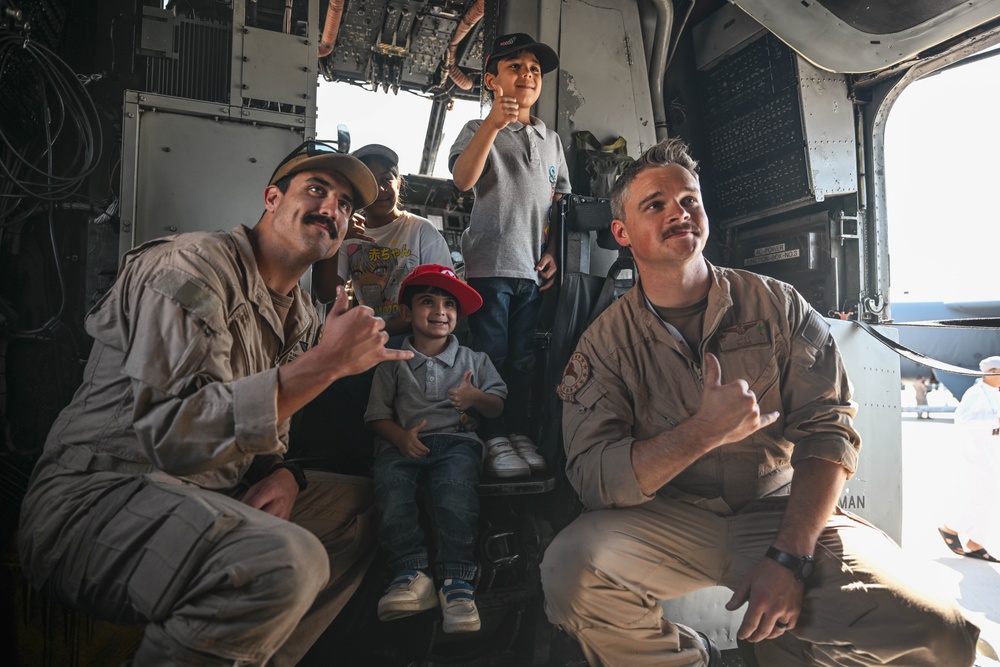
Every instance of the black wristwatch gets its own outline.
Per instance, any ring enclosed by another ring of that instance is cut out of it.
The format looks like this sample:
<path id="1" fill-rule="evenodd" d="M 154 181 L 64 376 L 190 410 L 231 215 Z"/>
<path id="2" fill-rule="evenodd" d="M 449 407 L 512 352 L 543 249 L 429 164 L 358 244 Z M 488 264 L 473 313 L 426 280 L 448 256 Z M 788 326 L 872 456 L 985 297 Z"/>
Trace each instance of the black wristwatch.
<path id="1" fill-rule="evenodd" d="M 771 546 L 768 549 L 765 555 L 786 568 L 792 571 L 798 581 L 805 581 L 814 573 L 815 563 L 813 556 L 796 556 Z"/>
<path id="2" fill-rule="evenodd" d="M 300 466 L 293 462 L 282 462 L 275 465 L 271 470 L 271 473 L 278 469 L 283 468 L 289 470 L 293 475 L 300 491 L 304 490 L 307 486 L 307 479 L 303 471 Z"/>

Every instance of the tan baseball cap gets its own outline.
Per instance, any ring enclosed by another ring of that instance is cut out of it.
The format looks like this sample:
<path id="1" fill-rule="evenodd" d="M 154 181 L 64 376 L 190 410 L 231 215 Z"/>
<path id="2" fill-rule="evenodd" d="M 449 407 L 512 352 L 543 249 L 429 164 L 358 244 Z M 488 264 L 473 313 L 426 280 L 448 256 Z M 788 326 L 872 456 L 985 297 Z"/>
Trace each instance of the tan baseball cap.
<path id="1" fill-rule="evenodd" d="M 310 140 L 301 144 L 280 162 L 272 174 L 268 185 L 272 185 L 283 178 L 307 170 L 321 170 L 339 173 L 351 183 L 355 193 L 354 209 L 361 209 L 372 203 L 378 197 L 378 186 L 374 177 L 368 168 L 356 157 L 339 151 L 335 146 L 321 141 Z"/>

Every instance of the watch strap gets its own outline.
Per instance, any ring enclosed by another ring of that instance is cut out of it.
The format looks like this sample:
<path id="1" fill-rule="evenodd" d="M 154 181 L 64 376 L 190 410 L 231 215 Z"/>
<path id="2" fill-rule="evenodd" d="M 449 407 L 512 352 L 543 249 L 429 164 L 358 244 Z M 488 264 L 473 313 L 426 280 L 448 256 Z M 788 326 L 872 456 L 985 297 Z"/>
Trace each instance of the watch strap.
<path id="1" fill-rule="evenodd" d="M 307 479 L 301 467 L 295 463 L 291 462 L 282 462 L 275 465 L 270 471 L 273 472 L 278 469 L 283 468 L 289 470 L 293 475 L 298 486 L 299 491 L 303 490 L 307 487 L 308 483 Z"/>
<path id="2" fill-rule="evenodd" d="M 797 556 L 787 552 L 780 550 L 771 545 L 766 551 L 765 555 L 779 564 L 793 572 L 796 578 L 801 581 L 808 577 L 808 573 L 804 573 L 803 571 L 807 564 L 813 562 L 812 556 Z"/>

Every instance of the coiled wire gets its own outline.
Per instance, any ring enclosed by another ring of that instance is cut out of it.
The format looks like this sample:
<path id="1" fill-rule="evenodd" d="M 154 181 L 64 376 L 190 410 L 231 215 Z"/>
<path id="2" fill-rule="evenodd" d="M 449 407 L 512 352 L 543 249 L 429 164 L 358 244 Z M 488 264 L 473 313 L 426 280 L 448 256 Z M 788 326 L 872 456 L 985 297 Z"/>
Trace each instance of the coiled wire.
<path id="1" fill-rule="evenodd" d="M 56 238 L 54 219 L 55 204 L 73 196 L 99 163 L 103 137 L 97 109 L 85 86 L 84 81 L 58 56 L 42 44 L 9 31 L 0 31 L 0 90 L 5 90 L 4 79 L 18 72 L 26 72 L 35 89 L 19 91 L 28 100 L 39 104 L 40 121 L 39 136 L 15 137 L 10 129 L 0 125 L 0 229 L 21 223 L 46 203 L 48 211 L 48 229 L 60 290 L 60 303 L 56 312 L 39 327 L 17 332 L 21 334 L 34 334 L 48 330 L 59 322 L 65 307 L 65 287 Z"/>

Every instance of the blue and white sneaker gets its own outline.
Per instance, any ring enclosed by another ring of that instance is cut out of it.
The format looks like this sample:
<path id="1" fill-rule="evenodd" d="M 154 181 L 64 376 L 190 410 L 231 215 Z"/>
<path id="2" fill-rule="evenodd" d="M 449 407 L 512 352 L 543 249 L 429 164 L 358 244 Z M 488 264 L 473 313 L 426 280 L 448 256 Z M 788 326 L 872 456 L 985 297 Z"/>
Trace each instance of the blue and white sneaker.
<path id="1" fill-rule="evenodd" d="M 426 574 L 417 570 L 404 570 L 399 572 L 379 601 L 377 609 L 378 618 L 382 621 L 389 621 L 412 615 L 438 606 L 438 598 L 435 594 L 433 580 Z"/>
<path id="2" fill-rule="evenodd" d="M 473 632 L 481 629 L 481 620 L 475 602 L 473 587 L 469 583 L 459 579 L 445 579 L 438 593 L 443 615 L 443 631 L 446 633 Z"/>

